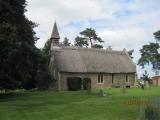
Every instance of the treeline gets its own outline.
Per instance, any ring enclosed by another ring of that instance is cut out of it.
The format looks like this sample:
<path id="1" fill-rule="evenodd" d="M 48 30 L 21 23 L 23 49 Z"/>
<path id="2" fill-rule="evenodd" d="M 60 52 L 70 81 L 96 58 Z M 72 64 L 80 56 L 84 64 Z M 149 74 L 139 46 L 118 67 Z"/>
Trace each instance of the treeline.
<path id="1" fill-rule="evenodd" d="M 37 26 L 37 24 L 27 19 L 24 13 L 28 10 L 25 9 L 26 5 L 26 0 L 0 0 L 0 90 L 5 90 L 26 89 L 28 90 L 33 88 L 46 89 L 48 88 L 50 83 L 52 82 L 51 76 L 48 70 L 47 58 L 40 49 L 36 48 L 35 44 L 38 39 L 35 34 L 35 31 L 32 29 Z"/>

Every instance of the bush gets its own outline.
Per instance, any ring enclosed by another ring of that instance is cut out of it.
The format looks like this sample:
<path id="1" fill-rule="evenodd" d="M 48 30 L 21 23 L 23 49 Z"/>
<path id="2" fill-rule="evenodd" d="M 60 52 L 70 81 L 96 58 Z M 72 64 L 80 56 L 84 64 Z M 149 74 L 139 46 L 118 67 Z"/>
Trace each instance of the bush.
<path id="1" fill-rule="evenodd" d="M 48 72 L 42 71 L 44 72 L 38 72 L 37 77 L 36 75 L 37 85 L 38 90 L 48 90 L 51 85 L 53 82 L 53 78 L 49 72 Z"/>
<path id="2" fill-rule="evenodd" d="M 89 78 L 84 78 L 83 81 L 83 86 L 84 90 L 88 90 L 88 93 L 92 92 L 91 91 L 91 79 Z"/>
<path id="3" fill-rule="evenodd" d="M 159 116 L 160 110 L 160 104 L 159 99 L 153 99 L 155 100 L 150 100 L 150 104 L 149 104 L 142 109 L 142 117 L 141 115 L 142 120 L 160 120 L 160 114 Z"/>
<path id="4" fill-rule="evenodd" d="M 36 87 L 36 81 L 32 79 L 25 79 L 27 80 L 23 80 L 22 84 L 22 88 L 26 90 L 30 90 Z"/>
<path id="5" fill-rule="evenodd" d="M 145 109 L 145 119 L 148 120 L 159 120 L 159 114 L 158 116 L 159 113 L 157 109 L 158 108 L 156 108 L 152 106 L 147 106 Z"/>

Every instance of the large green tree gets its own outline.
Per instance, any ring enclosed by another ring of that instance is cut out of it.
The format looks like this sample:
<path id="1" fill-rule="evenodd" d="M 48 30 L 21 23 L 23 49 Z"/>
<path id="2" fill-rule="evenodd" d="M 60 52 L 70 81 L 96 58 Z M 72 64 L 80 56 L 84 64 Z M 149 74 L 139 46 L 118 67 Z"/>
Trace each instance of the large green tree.
<path id="1" fill-rule="evenodd" d="M 40 61 L 39 59 L 38 69 L 36 77 L 36 87 L 40 90 L 47 90 L 49 87 L 50 89 L 50 87 L 54 81 L 53 82 L 53 78 L 49 70 L 49 66 L 48 68 L 49 62 L 48 64 L 49 60 L 50 52 L 49 54 L 45 54 L 42 50 L 41 54 Z"/>
<path id="2" fill-rule="evenodd" d="M 50 58 L 51 54 L 50 56 L 51 43 L 52 43 L 51 39 L 48 39 L 43 48 L 42 49 L 43 56 L 47 57 L 46 58 L 46 61 L 49 66 Z"/>
<path id="3" fill-rule="evenodd" d="M 49 55 L 51 47 L 51 41 L 52 43 L 51 39 L 48 39 L 43 48 L 42 49 L 43 53 L 47 55 Z"/>
<path id="4" fill-rule="evenodd" d="M 50 48 L 51 50 L 51 43 L 52 43 L 51 39 L 48 39 L 41 51 L 41 56 L 39 60 L 38 69 L 38 71 L 36 77 L 36 81 L 37 79 L 36 83 L 36 87 L 40 90 L 45 90 L 49 88 L 52 84 L 54 81 L 53 82 L 53 77 L 50 72 L 49 69 L 49 65 L 51 53 Z"/>
<path id="5" fill-rule="evenodd" d="M 62 46 L 70 46 L 72 44 L 68 41 L 70 40 L 66 37 L 65 37 L 62 44 L 64 45 Z"/>
<path id="6" fill-rule="evenodd" d="M 75 46 L 85 47 L 98 48 L 102 48 L 104 47 L 100 44 L 104 42 L 100 37 L 99 38 L 95 30 L 91 28 L 86 28 L 84 31 L 80 32 L 80 35 L 83 37 L 79 37 L 79 36 L 75 38 Z"/>
<path id="7" fill-rule="evenodd" d="M 40 51 L 40 50 L 35 47 L 35 43 L 37 39 L 37 38 L 33 29 L 36 25 L 36 24 L 26 18 L 25 14 L 24 14 L 26 11 L 25 6 L 26 8 L 26 1 L 24 0 L 0 0 L 0 67 L 0 89 L 10 89 L 21 88 L 30 89 L 36 86 L 36 82 L 35 77 L 37 72 L 39 60 L 41 56 Z"/>
<path id="8" fill-rule="evenodd" d="M 158 51 L 160 47 L 158 43 L 151 43 L 147 45 L 144 45 L 140 51 L 141 55 L 141 58 L 139 59 L 138 64 L 142 66 L 143 67 L 147 64 L 152 64 L 152 66 L 155 70 L 157 66 L 158 68 L 158 64 L 160 60 L 160 55 Z"/>
<path id="9" fill-rule="evenodd" d="M 156 73 L 160 68 L 160 54 L 159 52 L 160 46 L 158 42 L 160 41 L 160 31 L 156 31 L 158 32 L 153 33 L 154 37 L 155 37 L 156 41 L 155 43 L 150 43 L 146 45 L 143 45 L 142 49 L 140 49 L 141 56 L 138 62 L 138 64 L 144 68 L 144 66 L 148 64 L 148 65 L 151 64 L 154 71 L 155 69 Z"/>

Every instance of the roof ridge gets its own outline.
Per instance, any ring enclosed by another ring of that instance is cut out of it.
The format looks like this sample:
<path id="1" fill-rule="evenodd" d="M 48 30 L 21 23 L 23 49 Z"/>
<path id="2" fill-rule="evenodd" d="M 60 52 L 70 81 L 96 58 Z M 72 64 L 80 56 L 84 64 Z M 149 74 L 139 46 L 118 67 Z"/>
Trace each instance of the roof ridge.
<path id="1" fill-rule="evenodd" d="M 106 53 L 110 53 L 123 55 L 126 53 L 122 50 L 123 51 L 114 50 L 102 49 L 90 48 L 86 48 L 71 46 L 63 46 L 60 48 L 65 49 L 78 50 L 82 50 L 86 51 L 84 50 L 88 51 L 92 51 Z"/>

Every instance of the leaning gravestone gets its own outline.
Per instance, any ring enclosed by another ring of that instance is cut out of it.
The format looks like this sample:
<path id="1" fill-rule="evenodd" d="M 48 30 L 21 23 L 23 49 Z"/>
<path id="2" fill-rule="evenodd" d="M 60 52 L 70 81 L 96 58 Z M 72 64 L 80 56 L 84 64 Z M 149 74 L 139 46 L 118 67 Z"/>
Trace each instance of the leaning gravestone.
<path id="1" fill-rule="evenodd" d="M 106 96 L 106 95 L 103 90 L 104 89 L 100 89 L 99 94 L 99 96 L 103 96 L 101 97 L 105 96 Z"/>
<path id="2" fill-rule="evenodd" d="M 146 88 L 149 88 L 149 82 L 147 80 L 145 83 Z"/>

